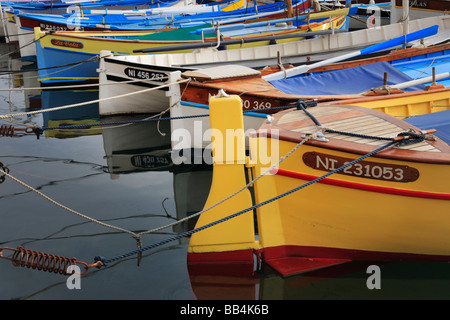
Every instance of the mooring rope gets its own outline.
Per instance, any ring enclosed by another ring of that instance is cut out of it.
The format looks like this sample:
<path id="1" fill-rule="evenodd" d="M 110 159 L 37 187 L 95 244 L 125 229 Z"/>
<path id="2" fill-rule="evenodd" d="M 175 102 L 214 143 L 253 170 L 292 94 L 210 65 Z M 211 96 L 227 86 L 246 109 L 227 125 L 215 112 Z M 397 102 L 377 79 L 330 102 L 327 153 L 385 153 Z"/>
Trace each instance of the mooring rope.
<path id="1" fill-rule="evenodd" d="M 157 228 L 138 233 L 130 231 L 117 227 L 112 226 L 98 221 L 67 207 L 56 201 L 52 199 L 36 189 L 30 186 L 9 174 L 9 170 L 4 166 L 0 166 L 0 173 L 4 178 L 4 176 L 8 177 L 32 191 L 36 193 L 52 203 L 66 210 L 84 218 L 92 222 L 98 223 L 106 227 L 111 227 L 118 230 L 126 232 L 132 235 L 135 239 L 140 240 L 141 236 L 145 234 L 153 233 L 158 231 L 175 225 L 180 224 L 185 221 L 193 218 L 207 211 L 208 211 L 227 200 L 233 197 L 247 188 L 263 176 L 271 171 L 288 157 L 296 150 L 310 139 L 315 137 L 315 134 L 309 136 L 305 139 L 299 143 L 289 152 L 283 157 L 281 157 L 279 161 L 273 165 L 263 173 L 236 192 L 224 199 L 206 209 L 202 210 L 202 211 L 190 216 L 170 224 Z"/>
<path id="2" fill-rule="evenodd" d="M 144 252 L 145 251 L 185 237 L 191 236 L 193 234 L 234 218 L 248 212 L 280 199 L 320 181 L 356 163 L 381 151 L 401 142 L 403 140 L 394 140 L 348 163 L 315 179 L 265 201 L 235 213 L 223 218 L 200 227 L 177 235 L 141 248 L 113 257 L 107 259 L 107 258 L 100 256 L 95 256 L 94 261 L 101 262 L 102 266 L 107 266 L 107 264 L 132 255 Z"/>
<path id="3" fill-rule="evenodd" d="M 2 169 L 5 167 L 0 167 L 0 174 L 7 177 L 23 186 L 28 189 L 36 193 L 45 199 L 58 206 L 89 221 L 94 222 L 105 227 L 111 228 L 120 231 L 131 234 L 134 238 L 136 235 L 134 232 L 115 226 L 101 222 L 101 221 L 94 219 L 81 213 L 66 206 L 52 199 L 46 195 L 34 188 L 20 180 L 12 176 L 7 170 Z"/>
<path id="4" fill-rule="evenodd" d="M 314 133 L 309 135 L 288 152 L 285 156 L 281 157 L 280 160 L 271 166 L 261 174 L 248 183 L 243 187 L 238 190 L 227 197 L 212 205 L 205 209 L 201 210 L 201 211 L 179 220 L 170 224 L 153 229 L 139 233 L 139 235 L 142 235 L 159 231 L 172 226 L 179 224 L 183 222 L 194 218 L 210 210 L 224 202 L 230 199 L 251 186 L 257 181 L 264 176 L 272 171 L 276 167 L 284 161 L 294 152 L 298 149 L 304 144 L 311 139 L 314 139 L 317 135 Z"/>
<path id="5" fill-rule="evenodd" d="M 169 107 L 155 116 L 143 119 L 131 120 L 115 121 L 104 123 L 78 124 L 80 125 L 69 125 L 50 127 L 43 127 L 40 129 L 44 131 L 47 130 L 76 129 L 79 129 L 84 127 L 103 126 L 121 125 L 126 124 L 141 123 L 157 121 L 166 120 L 176 120 L 194 118 L 209 117 L 209 113 L 207 114 L 191 115 L 183 116 L 179 116 L 171 117 L 173 116 L 165 117 L 159 117 L 168 111 L 172 107 Z M 264 109 L 250 110 L 243 111 L 244 115 L 246 113 L 255 112 L 262 111 L 260 112 L 275 110 L 282 110 L 292 108 L 296 106 L 282 106 L 280 107 L 276 107 Z"/>
<path id="6" fill-rule="evenodd" d="M 130 80 L 118 82 L 114 82 L 100 83 L 101 82 L 85 84 L 71 85 L 63 85 L 39 87 L 35 87 L 13 88 L 0 88 L 0 92 L 17 91 L 40 90 L 44 91 L 48 91 L 56 89 L 58 90 L 67 89 L 74 89 L 87 88 L 100 87 L 114 85 L 128 84 L 138 82 L 143 82 L 154 81 L 150 79 L 139 79 L 135 80 Z M 160 79 L 167 79 L 167 77 L 163 77 Z"/>
<path id="7" fill-rule="evenodd" d="M 120 95 L 98 99 L 88 101 L 74 104 L 57 107 L 43 110 L 38 110 L 27 112 L 18 113 L 5 115 L 0 115 L 0 120 L 15 117 L 31 115 L 60 110 L 86 105 L 94 103 L 106 101 L 126 97 L 159 89 L 173 85 L 174 83 L 170 83 L 155 87 L 149 88 Z M 181 82 L 187 82 L 190 80 L 188 79 L 184 80 L 179 81 Z"/>
<path id="8" fill-rule="evenodd" d="M 203 226 L 177 235 L 144 247 L 141 244 L 141 236 L 148 233 L 152 233 L 187 220 L 193 218 L 193 216 L 187 217 L 171 224 L 143 232 L 137 233 L 118 227 L 107 224 L 91 218 L 67 207 L 62 205 L 22 182 L 0 168 L 0 173 L 10 178 L 31 190 L 36 192 L 48 200 L 55 204 L 92 222 L 98 223 L 104 226 L 131 234 L 136 240 L 138 244 L 138 249 L 107 259 L 101 256 L 96 256 L 94 259 L 95 263 L 89 265 L 85 264 L 87 268 L 94 266 L 99 268 L 117 260 L 128 257 L 135 254 L 140 254 L 143 252 L 165 244 L 188 236 L 233 218 L 282 198 L 324 179 L 360 161 L 396 144 L 405 143 L 413 143 L 422 141 L 426 138 L 424 134 L 421 135 L 409 132 L 402 132 L 397 135 L 397 138 L 391 138 L 375 137 L 382 140 L 388 139 L 392 141 L 342 166 L 300 186 L 260 203 Z M 263 176 L 264 176 L 288 157 L 302 145 L 309 140 L 316 137 L 317 133 L 324 130 L 319 122 L 313 116 L 312 119 L 316 122 L 318 130 L 314 134 L 308 135 L 289 152 L 279 160 L 279 161 L 246 185 L 229 196 L 208 208 L 198 212 L 195 216 L 202 214 L 246 189 Z M 299 107 L 309 115 L 312 116 L 304 107 L 303 103 L 299 102 Z M 345 134 L 358 135 L 353 133 L 347 133 Z"/>

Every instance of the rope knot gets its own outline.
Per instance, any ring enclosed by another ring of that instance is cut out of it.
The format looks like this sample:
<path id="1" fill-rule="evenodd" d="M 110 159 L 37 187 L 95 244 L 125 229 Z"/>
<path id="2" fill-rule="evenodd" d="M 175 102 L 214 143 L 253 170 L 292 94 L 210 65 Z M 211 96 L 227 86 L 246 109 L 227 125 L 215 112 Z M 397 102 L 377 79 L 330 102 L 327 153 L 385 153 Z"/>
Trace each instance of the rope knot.
<path id="1" fill-rule="evenodd" d="M 417 133 L 415 131 L 411 130 L 410 131 L 402 132 L 397 135 L 397 136 L 392 140 L 397 141 L 401 144 L 405 145 L 406 144 L 418 143 L 423 141 L 426 139 L 426 135 Z"/>
<path id="2" fill-rule="evenodd" d="M 105 260 L 106 262 L 106 260 L 107 259 L 102 256 L 96 256 L 95 255 L 94 260 L 96 263 L 100 262 L 97 266 L 97 268 L 100 268 L 100 266 L 106 266 Z"/>

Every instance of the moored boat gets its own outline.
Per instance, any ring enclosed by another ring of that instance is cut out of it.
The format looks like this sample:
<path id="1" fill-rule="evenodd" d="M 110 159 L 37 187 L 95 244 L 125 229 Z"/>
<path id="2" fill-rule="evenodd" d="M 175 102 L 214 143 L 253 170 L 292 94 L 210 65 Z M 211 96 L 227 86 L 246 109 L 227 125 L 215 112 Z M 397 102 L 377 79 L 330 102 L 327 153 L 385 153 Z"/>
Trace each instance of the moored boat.
<path id="1" fill-rule="evenodd" d="M 196 226 L 197 232 L 192 235 L 188 255 L 188 265 L 240 263 L 253 264 L 255 256 L 285 276 L 356 260 L 389 261 L 403 260 L 450 261 L 449 239 L 450 223 L 446 214 L 450 209 L 449 177 L 450 147 L 438 138 L 394 117 L 364 107 L 323 105 L 281 112 L 275 115 L 273 121 L 267 122 L 252 135 L 250 157 L 246 158 L 243 150 L 242 117 L 242 102 L 238 96 L 212 97 L 210 104 L 211 126 L 222 134 L 213 141 L 214 153 L 213 182 L 208 200 Z M 234 130 L 233 142 L 227 139 L 226 130 Z"/>
<path id="2" fill-rule="evenodd" d="M 420 84 L 400 90 L 388 86 L 379 88 L 384 80 L 383 69 L 390 72 L 390 80 L 398 86 L 409 82 L 409 77 L 397 71 L 380 58 L 365 70 L 362 62 L 348 77 L 350 81 L 343 81 L 343 85 L 361 82 L 363 86 L 353 86 L 352 92 L 338 93 L 333 94 L 330 90 L 334 87 L 332 81 L 320 88 L 315 88 L 305 83 L 303 93 L 293 94 L 285 93 L 260 77 L 264 71 L 260 71 L 238 65 L 231 65 L 208 68 L 188 70 L 181 68 L 171 72 L 168 67 L 149 66 L 131 63 L 124 64 L 114 59 L 104 58 L 100 67 L 107 72 L 100 73 L 100 95 L 101 101 L 99 105 L 100 115 L 119 113 L 137 113 L 151 110 L 155 112 L 170 111 L 173 138 L 172 147 L 178 154 L 182 148 L 197 153 L 191 149 L 198 150 L 211 149 L 211 140 L 209 122 L 207 115 L 209 97 L 223 91 L 229 94 L 238 94 L 243 101 L 245 131 L 258 128 L 270 113 L 274 113 L 288 107 L 295 107 L 299 100 L 305 99 L 332 102 L 337 105 L 342 104 L 358 105 L 376 109 L 398 117 L 406 117 L 448 109 L 449 105 L 450 89 L 439 86 L 426 87 Z M 439 56 L 439 52 L 446 50 L 447 45 L 421 49 L 401 50 L 402 55 L 384 56 L 404 60 L 408 57 L 407 52 L 418 57 L 433 53 Z M 375 72 L 368 78 L 367 70 Z M 322 92 L 316 93 L 321 88 Z"/>
<path id="3" fill-rule="evenodd" d="M 281 70 L 279 69 L 267 68 L 256 70 L 241 63 L 199 68 L 187 65 L 186 67 L 153 65 L 146 63 L 148 56 L 140 55 L 134 57 L 130 56 L 113 56 L 107 51 L 102 51 L 99 70 L 100 94 L 102 99 L 111 98 L 120 94 L 130 93 L 126 98 L 117 98 L 104 103 L 100 102 L 100 115 L 119 113 L 159 112 L 171 106 L 178 100 L 181 92 L 185 101 L 207 104 L 210 94 L 215 95 L 218 90 L 224 90 L 228 93 L 241 95 L 246 109 L 265 109 L 293 104 L 299 99 L 309 95 L 310 87 L 299 94 L 288 94 L 283 92 L 264 79 L 264 75 Z M 320 72 L 351 67 L 360 67 L 366 64 L 385 61 L 384 69 L 399 75 L 403 75 L 385 63 L 388 61 L 402 61 L 410 59 L 426 57 L 432 59 L 436 56 L 444 55 L 448 49 L 448 45 L 425 48 L 410 48 L 374 58 L 367 58 L 340 64 L 326 64 L 321 68 L 314 67 L 310 72 Z M 363 77 L 362 81 L 365 85 L 362 90 L 372 89 L 371 85 L 379 86 L 383 84 L 383 74 L 381 69 L 372 68 L 371 78 L 378 73 L 378 78 L 369 84 Z M 166 86 L 161 87 L 161 91 L 156 88 L 150 92 L 143 92 L 143 86 L 153 85 L 153 87 L 170 84 L 170 88 L 179 86 L 175 93 L 177 96 L 171 98 Z M 334 96 L 329 95 L 328 99 L 340 99 L 349 98 L 355 96 L 341 94 Z M 162 97 L 162 89 L 165 97 L 165 102 L 158 99 L 152 104 L 154 94 Z M 419 35 L 427 29 L 431 31 L 435 27 L 431 27 L 417 31 L 419 37 L 427 37 Z M 411 78 L 404 77 L 396 79 L 405 81 Z M 325 90 L 329 90 L 330 86 L 321 85 Z M 314 41 L 319 39 L 302 40 L 302 42 Z M 395 83 L 395 79 L 391 78 L 389 83 Z M 133 94 L 141 90 L 142 94 Z"/>
<path id="4" fill-rule="evenodd" d="M 118 9 L 133 8 L 147 8 L 160 7 L 177 5 L 180 0 L 173 0 L 153 2 L 138 0 L 102 0 L 98 1 L 72 1 L 64 2 L 60 1 L 16 2 L 2 2 L 0 7 L 3 20 L 3 34 L 7 43 L 19 43 L 19 46 L 24 46 L 33 40 L 32 32 L 33 28 L 27 30 L 22 28 L 20 14 L 28 15 L 38 12 L 37 16 L 48 17 L 54 17 L 56 18 L 65 14 L 73 9 L 79 12 L 83 8 L 87 9 L 92 7 L 101 8 L 114 8 Z M 66 23 L 52 25 L 58 30 L 67 30 L 68 26 L 72 26 L 69 22 L 73 21 L 74 16 L 68 20 L 67 19 L 71 15 L 67 14 Z M 25 25 L 29 25 L 29 22 L 25 21 Z"/>
<path id="5" fill-rule="evenodd" d="M 43 30 L 66 32 L 72 33 L 77 30 L 78 35 L 91 36 L 83 32 L 96 32 L 98 36 L 114 36 L 114 33 L 106 34 L 105 32 L 119 31 L 128 32 L 135 31 L 150 32 L 175 29 L 204 24 L 213 21 L 218 22 L 232 19 L 236 22 L 253 21 L 284 18 L 286 14 L 283 8 L 283 2 L 278 2 L 257 7 L 253 6 L 243 9 L 238 9 L 246 4 L 244 0 L 239 0 L 232 3 L 228 2 L 212 5 L 198 5 L 198 8 L 206 8 L 212 12 L 198 13 L 187 9 L 175 16 L 169 12 L 165 13 L 161 9 L 178 8 L 182 6 L 176 5 L 160 8 L 159 4 L 154 4 L 150 10 L 136 10 L 128 11 L 106 10 L 104 14 L 87 14 L 85 10 L 63 15 L 23 13 L 19 13 L 14 17 L 18 28 L 13 34 L 17 34 L 20 47 L 26 47 L 21 52 L 22 57 L 32 57 L 36 55 L 35 47 L 25 45 L 34 41 L 33 31 L 37 26 Z M 309 8 L 309 1 L 300 1 L 293 5 L 294 9 L 303 12 Z M 183 6 L 197 8 L 195 4 Z"/>
<path id="6" fill-rule="evenodd" d="M 345 26 L 347 8 L 334 12 L 329 12 L 316 22 L 306 23 L 298 27 L 293 27 L 288 25 L 270 26 L 263 30 L 253 34 L 246 31 L 240 35 L 232 35 L 228 37 L 222 32 L 223 38 L 218 41 L 216 36 L 203 39 L 201 35 L 197 35 L 197 40 L 163 40 L 171 33 L 186 33 L 188 29 L 182 29 L 152 34 L 146 37 L 159 37 L 159 40 L 129 39 L 120 39 L 93 37 L 84 37 L 70 34 L 56 33 L 47 34 L 38 29 L 35 30 L 36 46 L 40 80 L 42 84 L 72 81 L 82 82 L 87 81 L 98 81 L 98 63 L 97 59 L 101 50 L 108 50 L 118 55 L 137 55 L 136 49 L 153 47 L 162 51 L 169 45 L 174 46 L 178 44 L 201 44 L 205 42 L 219 43 L 222 50 L 235 50 L 240 47 L 259 47 L 269 45 L 272 37 L 279 35 L 288 36 L 290 38 L 282 40 L 294 42 L 305 37 L 309 29 L 318 30 L 334 26 L 337 30 Z M 179 49 L 180 52 L 191 52 L 195 49 L 188 49 Z M 81 64 L 67 69 L 65 64 Z M 226 40 L 236 41 L 227 45 Z M 331 18 L 324 18 L 331 15 Z M 93 59 L 89 63 L 88 59 Z"/>

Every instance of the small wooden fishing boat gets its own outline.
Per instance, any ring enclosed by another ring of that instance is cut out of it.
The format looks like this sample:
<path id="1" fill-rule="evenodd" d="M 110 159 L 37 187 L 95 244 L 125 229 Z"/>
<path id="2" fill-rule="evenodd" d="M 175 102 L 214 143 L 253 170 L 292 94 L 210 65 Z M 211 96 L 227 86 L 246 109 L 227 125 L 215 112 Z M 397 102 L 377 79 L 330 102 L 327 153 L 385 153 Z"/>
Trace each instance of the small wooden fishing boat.
<path id="1" fill-rule="evenodd" d="M 439 70 L 448 70 L 448 57 L 449 44 L 445 44 L 424 48 L 410 48 L 397 51 L 386 55 L 339 63 L 328 64 L 326 60 L 320 62 L 263 75 L 249 72 L 240 75 L 235 78 L 227 78 L 214 68 L 183 72 L 182 77 L 190 79 L 179 84 L 184 100 L 206 104 L 210 95 L 216 95 L 220 89 L 230 94 L 237 94 L 243 99 L 244 109 L 249 110 L 268 109 L 296 104 L 299 99 L 315 99 L 319 101 L 332 101 L 354 99 L 377 95 L 390 95 L 389 99 L 393 97 L 406 97 L 400 89 L 407 91 L 421 92 L 424 101 L 430 101 L 428 95 L 423 94 L 426 86 L 431 84 L 433 78 L 430 74 L 434 67 L 442 66 Z M 304 73 L 292 78 L 282 79 L 284 75 L 296 69 Z M 417 79 L 422 79 L 423 86 L 411 86 L 420 82 L 410 82 L 410 75 Z M 425 112 L 410 108 L 406 116 Z M 368 54 L 375 52 L 370 47 L 359 51 Z M 441 78 L 445 79 L 449 78 L 449 73 L 443 73 Z M 371 106 L 375 108 L 373 101 L 377 98 L 371 97 Z M 281 74 L 278 78 L 271 80 L 275 74 Z M 388 105 L 385 105 L 384 111 L 389 113 Z M 327 60 L 332 63 L 340 57 Z M 218 72 L 222 77 L 216 76 L 212 70 Z M 342 57 L 349 57 L 345 53 Z"/>
<path id="2" fill-rule="evenodd" d="M 178 8 L 182 10 L 180 5 L 172 5 L 168 7 L 159 7 L 157 3 L 150 10 L 138 10 L 126 11 L 108 10 L 103 14 L 94 14 L 92 10 L 85 10 L 63 15 L 48 15 L 28 13 L 20 13 L 15 15 L 17 30 L 13 33 L 18 35 L 18 39 L 22 58 L 36 56 L 35 47 L 26 45 L 34 41 L 33 30 L 37 27 L 45 30 L 75 33 L 85 36 L 92 36 L 92 34 L 85 34 L 84 31 L 97 33 L 97 36 L 115 36 L 114 33 L 106 34 L 106 32 L 117 31 L 129 32 L 133 31 L 152 32 L 166 30 L 170 30 L 209 23 L 213 20 L 217 23 L 233 18 L 235 23 L 240 22 L 286 18 L 283 1 L 257 7 L 253 6 L 245 9 L 238 9 L 245 4 L 244 0 L 238 1 L 198 6 L 198 7 L 210 10 L 210 12 L 200 13 L 185 9 L 185 13 L 176 15 L 160 10 Z M 293 5 L 293 9 L 302 12 L 309 8 L 309 0 L 305 1 L 301 0 Z M 197 7 L 193 5 L 183 7 Z"/>
<path id="3" fill-rule="evenodd" d="M 321 104 L 307 107 L 305 103 L 297 110 L 284 111 L 275 115 L 272 121 L 268 121 L 250 137 L 250 157 L 246 158 L 244 147 L 242 101 L 238 96 L 212 97 L 210 104 L 211 127 L 220 132 L 213 141 L 214 155 L 213 180 L 209 197 L 191 238 L 187 257 L 189 265 L 242 263 L 253 265 L 255 260 L 267 264 L 285 276 L 356 260 L 387 261 L 450 261 L 449 233 L 450 225 L 447 215 L 450 209 L 450 146 L 438 138 L 394 117 L 367 108 Z M 234 135 L 227 135 L 226 130 L 233 130 Z"/>
<path id="4" fill-rule="evenodd" d="M 19 9 L 28 12 L 32 11 L 36 11 L 41 12 L 50 11 L 57 14 L 59 9 L 66 9 L 71 6 L 77 6 L 87 8 L 105 8 L 109 7 L 124 8 L 127 6 L 135 7 L 140 5 L 147 6 L 157 2 L 156 1 L 150 2 L 146 0 L 96 0 L 92 1 L 80 0 L 71 1 L 49 0 L 42 1 L 3 1 L 2 5 L 15 9 Z M 171 3 L 169 1 L 158 1 L 162 7 L 167 2 Z"/>
<path id="5" fill-rule="evenodd" d="M 3 34 L 7 43 L 19 43 L 20 48 L 33 41 L 32 31 L 33 33 L 33 28 L 26 30 L 21 28 L 21 14 L 25 15 L 30 14 L 49 18 L 53 17 L 57 20 L 65 14 L 66 18 L 65 23 L 54 24 L 55 30 L 67 30 L 70 25 L 67 20 L 70 15 L 65 12 L 75 9 L 78 13 L 83 8 L 100 8 L 131 9 L 129 8 L 138 9 L 171 6 L 177 5 L 181 0 L 154 1 L 150 3 L 145 0 L 101 0 L 99 1 L 70 1 L 66 2 L 56 1 L 18 2 L 2 2 L 0 11 L 4 20 L 2 22 L 3 30 Z M 29 25 L 30 21 L 24 21 L 25 25 Z"/>
<path id="6" fill-rule="evenodd" d="M 152 38 L 158 37 L 160 40 L 119 39 L 100 37 L 86 37 L 55 32 L 47 35 L 39 29 L 35 30 L 37 61 L 39 69 L 39 79 L 42 84 L 71 81 L 98 81 L 98 63 L 97 58 L 102 50 L 108 50 L 119 55 L 139 54 L 135 50 L 153 47 L 164 52 L 168 45 L 173 46 L 184 44 L 202 44 L 208 42 L 217 43 L 217 36 L 202 39 L 202 35 L 197 35 L 198 40 L 163 40 L 170 37 L 169 33 L 188 33 L 189 28 L 182 29 L 157 33 L 146 36 Z M 306 23 L 298 27 L 294 27 L 289 25 L 269 26 L 254 33 L 250 30 L 244 30 L 243 34 L 226 36 L 226 31 L 221 33 L 224 38 L 219 40 L 220 49 L 227 50 L 234 50 L 241 47 L 259 47 L 269 45 L 272 39 L 283 35 L 287 38 L 279 41 L 294 42 L 304 38 L 309 29 L 316 30 L 329 29 L 342 29 L 345 25 L 347 9 L 332 12 L 328 12 L 316 22 Z M 65 64 L 81 64 L 67 69 Z M 191 52 L 195 49 L 187 49 L 177 50 L 181 52 Z M 330 15 L 334 17 L 324 18 Z M 89 63 L 88 59 L 94 60 Z"/>

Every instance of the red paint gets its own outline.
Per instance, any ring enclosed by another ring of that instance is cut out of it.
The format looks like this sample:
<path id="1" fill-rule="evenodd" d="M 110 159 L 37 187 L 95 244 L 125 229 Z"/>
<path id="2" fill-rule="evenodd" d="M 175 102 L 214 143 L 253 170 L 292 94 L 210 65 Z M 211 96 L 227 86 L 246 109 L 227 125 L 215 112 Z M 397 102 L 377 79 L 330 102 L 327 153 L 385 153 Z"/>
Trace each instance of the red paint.
<path id="1" fill-rule="evenodd" d="M 450 262 L 450 256 L 446 255 L 434 255 L 403 253 L 379 252 L 334 248 L 285 245 L 280 246 L 270 247 L 255 251 L 249 250 L 245 250 L 225 252 L 191 253 L 188 254 L 188 264 L 191 272 L 195 274 L 203 274 L 207 269 L 209 274 L 225 273 L 229 275 L 235 274 L 237 270 L 248 275 L 252 274 L 254 265 L 254 254 L 261 255 L 261 259 L 271 267 L 284 276 L 313 271 L 353 261 L 376 261 L 380 262 L 397 261 L 416 261 L 439 262 Z"/>
<path id="2" fill-rule="evenodd" d="M 440 200 L 450 200 L 450 194 L 446 193 L 438 193 L 419 191 L 401 189 L 386 187 L 377 186 L 359 183 L 352 182 L 326 178 L 319 181 L 319 183 L 322 183 L 330 185 L 361 190 L 396 195 L 406 196 L 420 198 L 424 198 Z M 311 181 L 318 178 L 318 176 L 309 175 L 290 171 L 281 169 L 273 170 L 273 172 L 271 173 L 302 180 Z"/>

